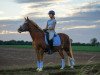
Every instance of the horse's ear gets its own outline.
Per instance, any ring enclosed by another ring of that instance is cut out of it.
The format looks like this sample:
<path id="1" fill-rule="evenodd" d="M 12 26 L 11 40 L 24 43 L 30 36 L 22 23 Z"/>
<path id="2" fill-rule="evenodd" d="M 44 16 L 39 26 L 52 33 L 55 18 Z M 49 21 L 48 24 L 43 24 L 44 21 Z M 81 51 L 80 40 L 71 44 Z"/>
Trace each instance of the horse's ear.
<path id="1" fill-rule="evenodd" d="M 29 18 L 27 16 L 27 20 L 29 20 Z"/>
<path id="2" fill-rule="evenodd" d="M 26 20 L 25 16 L 24 19 Z"/>

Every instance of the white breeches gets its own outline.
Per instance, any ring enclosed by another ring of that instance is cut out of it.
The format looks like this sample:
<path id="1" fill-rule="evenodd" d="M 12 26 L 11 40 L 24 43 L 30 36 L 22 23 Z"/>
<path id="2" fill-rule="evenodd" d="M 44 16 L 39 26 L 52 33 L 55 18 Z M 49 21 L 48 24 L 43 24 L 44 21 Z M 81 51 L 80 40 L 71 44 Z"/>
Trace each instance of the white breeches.
<path id="1" fill-rule="evenodd" d="M 49 40 L 50 40 L 54 37 L 55 31 L 53 30 L 49 30 L 47 31 L 49 34 Z"/>

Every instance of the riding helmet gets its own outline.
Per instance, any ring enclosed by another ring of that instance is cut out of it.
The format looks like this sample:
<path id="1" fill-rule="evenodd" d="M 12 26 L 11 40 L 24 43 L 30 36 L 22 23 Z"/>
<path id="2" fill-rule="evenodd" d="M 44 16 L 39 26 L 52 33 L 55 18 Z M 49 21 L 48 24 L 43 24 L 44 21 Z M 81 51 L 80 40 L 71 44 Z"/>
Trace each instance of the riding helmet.
<path id="1" fill-rule="evenodd" d="M 55 11 L 51 10 L 47 13 L 50 14 L 55 15 Z"/>

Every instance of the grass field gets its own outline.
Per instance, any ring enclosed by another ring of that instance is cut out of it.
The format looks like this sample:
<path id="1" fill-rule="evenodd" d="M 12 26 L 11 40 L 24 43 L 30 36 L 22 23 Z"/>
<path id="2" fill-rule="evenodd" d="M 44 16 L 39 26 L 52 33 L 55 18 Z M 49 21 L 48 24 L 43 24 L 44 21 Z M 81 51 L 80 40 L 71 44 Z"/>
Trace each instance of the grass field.
<path id="1" fill-rule="evenodd" d="M 79 51 L 92 52 L 100 52 L 100 46 L 72 46 L 73 50 L 75 51 Z M 3 48 L 1 47 L 6 48 L 23 48 L 28 49 L 33 48 L 32 45 L 0 45 L 0 48 Z"/>
<path id="2" fill-rule="evenodd" d="M 80 51 L 93 52 L 100 52 L 100 46 L 72 46 L 73 50 L 76 51 Z"/>
<path id="3" fill-rule="evenodd" d="M 49 66 L 45 67 L 44 68 L 42 72 L 38 72 L 37 73 L 36 68 L 27 68 L 21 69 L 7 70 L 0 70 L 0 75 L 100 75 L 100 64 L 93 64 L 91 65 L 79 65 L 75 66 L 75 69 L 73 70 L 71 70 L 67 65 L 64 70 L 60 70 L 59 68 L 60 68 L 59 64 L 58 66 L 52 66 L 50 67 L 51 66 L 47 67 Z"/>
<path id="4" fill-rule="evenodd" d="M 45 55 L 44 58 L 44 67 L 43 72 L 37 72 L 36 69 L 36 59 L 37 59 L 35 55 L 35 51 L 32 46 L 33 45 L 0 45 L 0 75 L 100 75 L 100 53 L 99 55 L 100 50 L 100 46 L 73 46 L 72 45 L 74 52 L 75 50 L 74 55 L 76 65 L 75 66 L 75 70 L 71 70 L 68 65 L 67 62 L 67 56 L 65 57 L 66 59 L 66 68 L 64 70 L 60 70 L 60 57 L 58 53 L 52 54 L 51 56 L 49 55 Z M 52 62 L 51 64 L 49 63 Z M 87 64 L 88 63 L 90 64 Z"/>

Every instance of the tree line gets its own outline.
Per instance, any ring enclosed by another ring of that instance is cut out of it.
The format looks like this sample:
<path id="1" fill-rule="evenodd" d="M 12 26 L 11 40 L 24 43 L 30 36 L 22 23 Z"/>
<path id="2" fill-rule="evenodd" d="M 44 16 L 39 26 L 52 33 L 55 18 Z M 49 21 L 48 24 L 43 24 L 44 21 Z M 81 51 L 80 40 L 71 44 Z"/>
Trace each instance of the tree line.
<path id="1" fill-rule="evenodd" d="M 0 45 L 32 45 L 32 42 L 20 40 L 20 41 L 13 40 L 5 41 L 0 40 Z"/>
<path id="2" fill-rule="evenodd" d="M 19 40 L 21 41 L 12 40 L 6 41 L 0 40 L 0 45 L 32 45 L 32 42 L 28 41 L 27 41 Z M 90 43 L 84 43 L 76 42 L 78 43 L 73 43 L 73 40 L 71 38 L 72 45 L 75 46 L 100 46 L 100 42 L 97 42 L 99 41 L 95 38 L 92 38 L 90 41 Z"/>
<path id="3" fill-rule="evenodd" d="M 93 39 L 90 39 L 90 43 L 82 43 L 78 42 L 76 43 L 72 43 L 73 46 L 76 46 L 74 45 L 79 46 L 77 45 L 82 46 L 100 46 L 100 42 L 95 38 L 91 38 Z M 73 42 L 72 38 L 71 41 Z"/>

